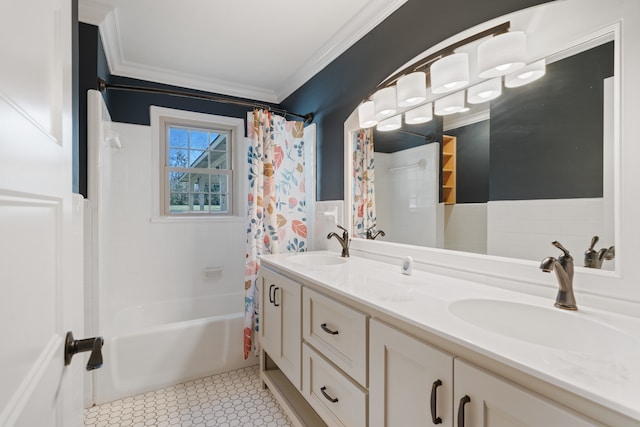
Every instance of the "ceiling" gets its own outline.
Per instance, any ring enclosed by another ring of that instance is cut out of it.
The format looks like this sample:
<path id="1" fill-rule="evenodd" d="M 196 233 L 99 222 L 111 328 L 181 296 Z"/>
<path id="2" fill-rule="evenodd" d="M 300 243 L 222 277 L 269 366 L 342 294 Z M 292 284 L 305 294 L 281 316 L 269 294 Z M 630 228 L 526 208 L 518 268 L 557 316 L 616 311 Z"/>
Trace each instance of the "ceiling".
<path id="1" fill-rule="evenodd" d="M 79 21 L 99 26 L 111 74 L 268 102 L 279 103 L 357 41 L 407 0 L 279 0 L 271 1 L 237 0 L 230 1 L 214 0 L 100 0 L 79 0 Z"/>

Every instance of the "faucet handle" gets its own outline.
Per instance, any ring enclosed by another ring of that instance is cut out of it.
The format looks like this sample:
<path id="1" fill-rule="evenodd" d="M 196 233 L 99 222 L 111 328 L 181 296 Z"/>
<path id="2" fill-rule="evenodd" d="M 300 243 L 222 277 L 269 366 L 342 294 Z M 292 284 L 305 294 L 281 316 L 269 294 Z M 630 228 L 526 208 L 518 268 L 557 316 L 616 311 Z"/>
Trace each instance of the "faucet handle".
<path id="1" fill-rule="evenodd" d="M 599 240 L 599 236 L 595 235 L 592 239 L 591 242 L 590 247 L 589 245 L 588 251 L 593 251 L 595 246 Z"/>
<path id="2" fill-rule="evenodd" d="M 337 227 L 345 232 L 347 232 L 349 231 L 345 228 L 339 225 L 337 225 Z"/>
<path id="3" fill-rule="evenodd" d="M 570 257 L 570 255 L 569 251 L 560 244 L 561 243 L 557 241 L 553 241 L 552 244 L 554 246 L 564 252 L 564 256 L 569 257 Z"/>

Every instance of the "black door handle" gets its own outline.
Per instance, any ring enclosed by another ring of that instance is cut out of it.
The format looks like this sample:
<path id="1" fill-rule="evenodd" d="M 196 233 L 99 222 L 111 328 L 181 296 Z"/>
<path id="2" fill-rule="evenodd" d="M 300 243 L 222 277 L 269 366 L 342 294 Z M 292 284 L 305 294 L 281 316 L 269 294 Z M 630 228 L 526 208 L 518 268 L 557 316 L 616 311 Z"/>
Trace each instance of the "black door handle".
<path id="1" fill-rule="evenodd" d="M 465 425 L 465 413 L 464 409 L 465 405 L 471 401 L 470 396 L 466 395 L 460 399 L 458 410 L 458 414 L 457 421 L 458 427 L 464 427 Z"/>
<path id="2" fill-rule="evenodd" d="M 65 365 L 69 365 L 73 356 L 78 353 L 91 351 L 90 357 L 86 367 L 87 372 L 102 367 L 103 363 L 102 351 L 101 351 L 104 341 L 102 337 L 97 337 L 79 340 L 75 340 L 71 331 L 66 333 L 65 346 L 65 353 L 64 357 L 65 361 Z"/>
<path id="3" fill-rule="evenodd" d="M 437 416 L 437 388 L 442 385 L 442 381 L 438 379 L 432 385 L 430 402 L 431 414 L 433 424 L 438 424 L 442 423 L 442 419 Z"/>
<path id="4" fill-rule="evenodd" d="M 275 287 L 273 293 L 273 305 L 277 307 L 281 305 L 276 302 L 276 293 L 279 289 L 280 291 L 280 287 Z"/>

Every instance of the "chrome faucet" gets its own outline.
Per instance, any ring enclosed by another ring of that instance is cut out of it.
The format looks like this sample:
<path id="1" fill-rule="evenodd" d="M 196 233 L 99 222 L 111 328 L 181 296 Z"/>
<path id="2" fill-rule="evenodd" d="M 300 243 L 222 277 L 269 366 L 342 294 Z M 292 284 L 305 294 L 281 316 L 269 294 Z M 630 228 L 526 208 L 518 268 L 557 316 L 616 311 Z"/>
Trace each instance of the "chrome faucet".
<path id="1" fill-rule="evenodd" d="M 562 309 L 571 310 L 578 310 L 573 291 L 573 277 L 574 271 L 573 262 L 573 258 L 565 248 L 557 241 L 553 241 L 552 245 L 564 252 L 558 259 L 552 257 L 548 257 L 543 260 L 540 265 L 540 269 L 545 272 L 555 271 L 559 287 L 558 293 L 556 299 L 555 306 Z"/>
<path id="2" fill-rule="evenodd" d="M 588 249 L 584 254 L 584 266 L 590 268 L 595 268 L 600 269 L 604 260 L 610 260 L 614 259 L 615 255 L 615 245 L 608 248 L 603 248 L 596 252 L 593 248 L 600 238 L 597 236 L 593 236 L 590 247 Z"/>
<path id="3" fill-rule="evenodd" d="M 350 241 L 349 237 L 348 230 L 339 225 L 336 226 L 344 231 L 341 238 L 336 232 L 332 232 L 327 235 L 327 239 L 331 239 L 332 237 L 336 238 L 342 247 L 341 257 L 349 257 L 349 245 Z"/>
<path id="4" fill-rule="evenodd" d="M 383 237 L 385 236 L 385 232 L 381 230 L 378 230 L 374 235 L 373 230 L 376 227 L 374 226 L 372 227 L 370 227 L 366 232 L 366 239 L 373 240 L 375 240 L 379 235 Z"/>

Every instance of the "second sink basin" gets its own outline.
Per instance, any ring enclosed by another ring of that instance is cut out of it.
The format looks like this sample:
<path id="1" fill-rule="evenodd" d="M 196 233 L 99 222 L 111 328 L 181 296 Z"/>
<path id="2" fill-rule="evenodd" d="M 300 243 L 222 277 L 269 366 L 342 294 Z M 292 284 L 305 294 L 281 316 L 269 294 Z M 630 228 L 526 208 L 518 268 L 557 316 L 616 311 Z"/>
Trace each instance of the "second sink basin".
<path id="1" fill-rule="evenodd" d="M 635 337 L 614 327 L 590 318 L 587 313 L 563 311 L 554 307 L 547 308 L 504 300 L 480 299 L 468 299 L 453 302 L 449 306 L 449 311 L 459 318 L 479 328 L 522 341 L 562 350 L 590 354 L 630 353 L 640 351 L 640 344 Z"/>

